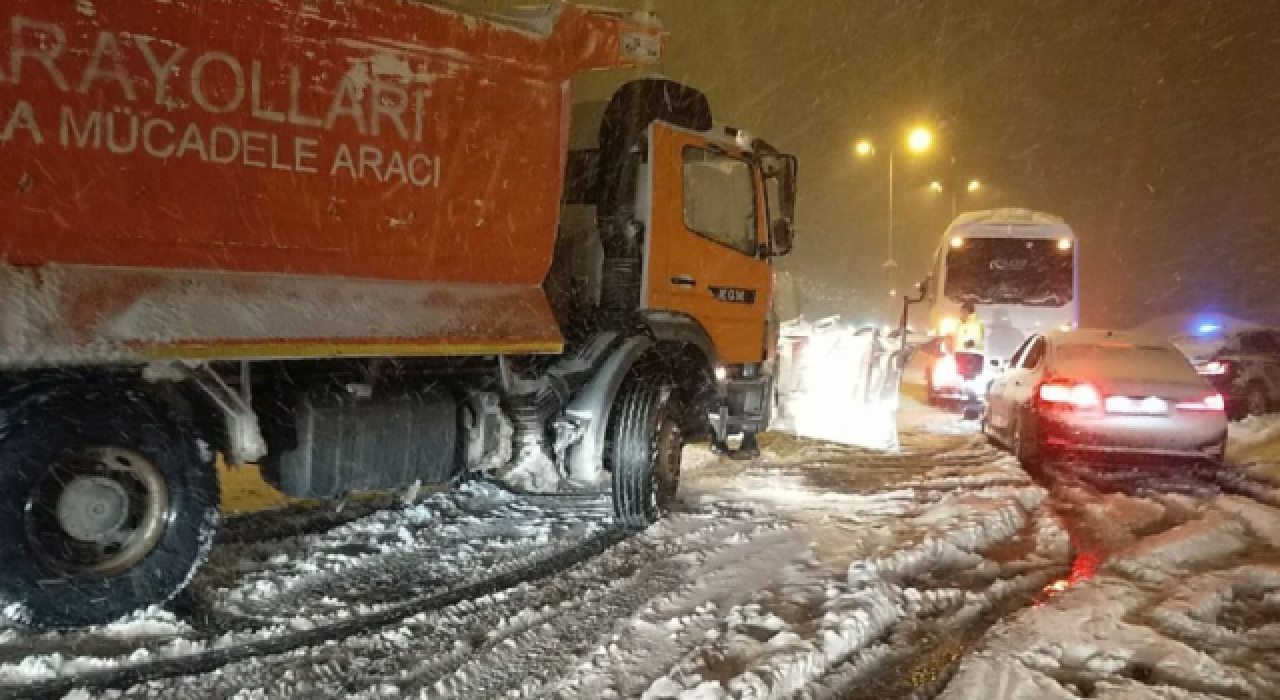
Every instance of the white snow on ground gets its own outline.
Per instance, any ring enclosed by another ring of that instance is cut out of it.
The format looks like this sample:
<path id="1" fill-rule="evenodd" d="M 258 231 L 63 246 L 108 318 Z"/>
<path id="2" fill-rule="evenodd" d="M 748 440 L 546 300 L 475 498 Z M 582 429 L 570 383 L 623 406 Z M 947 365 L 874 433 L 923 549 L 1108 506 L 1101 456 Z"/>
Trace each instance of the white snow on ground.
<path id="1" fill-rule="evenodd" d="M 773 698 L 803 691 L 817 697 L 839 697 L 875 673 L 942 683 L 946 664 L 920 675 L 897 674 L 912 658 L 881 648 L 892 638 L 930 640 L 941 630 L 976 628 L 983 615 L 1038 591 L 1065 571 L 1068 536 L 1044 506 L 1046 494 L 1013 464 L 972 437 L 909 434 L 900 453 L 891 453 L 768 435 L 762 460 L 742 462 L 713 458 L 692 446 L 680 512 L 646 532 L 546 579 L 402 620 L 327 644 L 231 664 L 215 673 L 152 683 L 102 697 L 501 697 Z M 546 509 L 519 497 L 472 488 L 401 510 L 380 511 L 317 535 L 219 547 L 210 568 L 197 582 L 200 599 L 220 616 L 269 624 L 264 635 L 283 635 L 427 593 L 456 578 L 478 578 L 514 559 L 570 545 L 607 526 L 607 504 L 568 510 Z M 11 633 L 0 639 L 0 683 L 17 683 L 242 643 L 250 633 L 234 632 L 212 639 L 159 610 L 141 618 L 157 624 L 124 641 L 103 628 L 81 633 Z"/>
<path id="2" fill-rule="evenodd" d="M 1267 698 L 1280 696 L 1280 535 L 1280 511 L 1239 496 L 1219 496 L 1205 501 L 1177 496 L 1138 498 L 1115 494 L 1102 497 L 1076 488 L 1065 488 L 1057 495 L 1088 513 L 1080 524 L 1088 531 L 1085 537 L 1105 552 L 1106 562 L 1095 572 L 1099 551 L 1081 551 L 1071 580 L 1063 582 L 1064 593 L 1045 604 L 1022 611 L 995 627 L 976 653 L 962 661 L 957 676 L 941 696 L 945 700 L 1049 698 L 1176 698 L 1199 697 Z"/>
<path id="3" fill-rule="evenodd" d="M 1265 444 L 1280 441 L 1280 413 L 1263 416 L 1250 416 L 1240 421 L 1234 422 L 1229 425 L 1229 449 L 1233 450 L 1242 451 Z"/>
<path id="4" fill-rule="evenodd" d="M 1264 445 L 1280 442 L 1280 414 L 1270 414 L 1261 416 L 1249 416 L 1241 420 L 1230 423 L 1228 428 L 1229 434 L 1229 450 L 1241 452 Z"/>
<path id="5" fill-rule="evenodd" d="M 548 509 L 517 501 L 509 494 L 484 484 L 468 484 L 454 494 L 436 495 L 408 509 L 380 511 L 320 534 L 216 547 L 210 560 L 192 584 L 192 594 L 224 623 L 237 625 L 245 630 L 214 634 L 195 629 L 164 610 L 146 611 L 112 624 L 73 633 L 6 631 L 0 638 L 0 685 L 78 674 L 87 670 L 144 664 L 159 659 L 173 659 L 346 620 L 354 615 L 366 615 L 484 577 L 516 562 L 574 544 L 603 529 L 607 503 L 602 501 L 569 508 Z M 99 652 L 82 657 L 68 652 L 89 647 Z"/>
<path id="6" fill-rule="evenodd" d="M 1280 413 L 1263 416 L 1251 416 L 1240 421 L 1229 424 L 1227 455 L 1228 461 L 1239 465 L 1249 473 L 1268 479 L 1280 485 Z M 1280 490 L 1276 494 L 1280 498 Z"/>
<path id="7" fill-rule="evenodd" d="M 499 697 L 699 699 L 944 697 L 954 699 L 1280 697 L 1280 510 L 1177 476 L 1135 478 L 1141 489 L 1103 493 L 1070 469 L 1038 485 L 1010 458 L 973 434 L 974 424 L 903 399 L 897 450 L 885 451 L 776 434 L 762 436 L 762 457 L 744 462 L 715 457 L 699 445 L 687 448 L 680 504 L 672 517 L 597 554 L 540 578 L 437 609 L 399 614 L 402 606 L 578 546 L 610 528 L 608 500 L 588 498 L 557 504 L 476 484 L 399 509 L 373 510 L 315 533 L 220 544 L 193 588 L 197 608 L 236 630 L 209 629 L 199 617 L 154 609 L 109 626 L 78 632 L 0 631 L 0 696 L 36 681 L 281 637 L 376 613 L 397 612 L 393 622 L 285 653 L 234 662 L 212 673 L 152 682 L 124 691 L 77 691 L 78 698 Z M 1246 422 L 1232 427 L 1233 448 L 1268 444 L 1273 428 Z"/>

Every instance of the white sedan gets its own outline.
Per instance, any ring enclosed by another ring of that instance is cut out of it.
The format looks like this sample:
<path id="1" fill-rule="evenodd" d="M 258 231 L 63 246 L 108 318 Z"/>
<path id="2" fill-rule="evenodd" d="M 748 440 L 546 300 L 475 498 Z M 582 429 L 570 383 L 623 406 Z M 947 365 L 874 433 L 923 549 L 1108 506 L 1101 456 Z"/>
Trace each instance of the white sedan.
<path id="1" fill-rule="evenodd" d="M 1065 331 L 1030 336 L 1012 357 L 1008 370 L 992 382 L 982 428 L 989 437 L 1007 447 L 1023 462 L 1050 454 L 1071 452 L 1099 456 L 1110 454 L 1179 457 L 1220 461 L 1225 447 L 1227 423 L 1223 397 L 1197 372 L 1186 358 L 1168 342 L 1142 334 L 1107 331 Z"/>

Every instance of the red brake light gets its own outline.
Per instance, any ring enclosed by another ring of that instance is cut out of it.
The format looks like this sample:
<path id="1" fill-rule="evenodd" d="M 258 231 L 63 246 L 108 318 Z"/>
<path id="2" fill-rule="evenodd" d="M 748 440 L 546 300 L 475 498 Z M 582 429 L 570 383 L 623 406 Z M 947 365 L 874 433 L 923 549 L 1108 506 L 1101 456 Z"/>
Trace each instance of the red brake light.
<path id="1" fill-rule="evenodd" d="M 1194 411 L 1217 412 L 1225 411 L 1225 398 L 1220 394 L 1213 394 L 1199 401 L 1177 403 L 1176 407 L 1181 410 Z"/>
<path id="2" fill-rule="evenodd" d="M 959 382 L 961 378 L 959 373 L 956 359 L 954 355 L 946 354 L 939 358 L 935 364 L 932 375 L 932 381 L 935 388 L 954 385 Z"/>
<path id="3" fill-rule="evenodd" d="M 1046 403 L 1058 405 L 1067 405 L 1080 409 L 1094 408 L 1100 405 L 1101 399 L 1098 391 L 1091 384 L 1062 381 L 1055 381 L 1042 384 L 1039 388 L 1038 393 L 1040 400 Z"/>

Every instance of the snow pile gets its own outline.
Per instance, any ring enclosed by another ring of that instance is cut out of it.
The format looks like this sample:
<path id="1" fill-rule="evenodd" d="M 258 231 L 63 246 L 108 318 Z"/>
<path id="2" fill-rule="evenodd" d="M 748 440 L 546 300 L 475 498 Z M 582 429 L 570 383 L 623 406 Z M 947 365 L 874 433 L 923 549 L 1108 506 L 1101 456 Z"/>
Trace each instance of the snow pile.
<path id="1" fill-rule="evenodd" d="M 642 689 L 644 699 L 779 698 L 818 687 L 839 695 L 838 687 L 852 687 L 886 663 L 890 655 L 877 651 L 880 639 L 939 619 L 957 627 L 972 624 L 1007 600 L 1031 594 L 1061 574 L 1069 544 L 1065 531 L 1041 508 L 1046 492 L 1030 483 L 1006 460 L 992 465 L 990 450 L 975 467 L 928 470 L 887 490 L 860 493 L 852 489 L 816 491 L 809 484 L 811 470 L 744 472 L 732 483 L 733 493 L 769 505 L 792 520 L 794 529 L 815 537 L 807 552 L 796 553 L 794 533 L 788 540 L 789 551 L 763 547 L 753 553 L 749 574 L 692 588 L 699 600 L 709 596 L 724 613 L 663 620 L 653 610 L 640 614 L 646 628 L 681 630 L 662 641 L 690 646 L 675 664 Z M 654 648 L 618 652 L 609 683 L 599 670 L 574 685 L 572 697 L 633 696 L 616 678 L 635 675 L 645 659 L 671 655 Z M 824 530 L 834 522 L 849 522 L 848 541 L 828 541 Z M 937 585 L 934 581 L 948 574 L 974 583 L 963 588 Z M 834 561 L 847 561 L 842 579 L 829 568 Z M 1012 556 L 999 551 L 1006 546 L 1018 551 Z M 734 591 L 748 583 L 756 592 Z M 929 462 L 916 457 L 913 468 Z"/>
<path id="2" fill-rule="evenodd" d="M 1250 416 L 1240 421 L 1230 423 L 1228 427 L 1227 461 L 1239 465 L 1253 475 L 1267 479 L 1276 484 L 1280 492 L 1280 413 L 1263 416 Z"/>
<path id="3" fill-rule="evenodd" d="M 1242 451 L 1260 445 L 1280 441 L 1280 414 L 1272 414 L 1264 416 L 1250 416 L 1240 421 L 1230 423 L 1228 427 L 1229 439 L 1229 453 L 1233 451 Z"/>
<path id="4" fill-rule="evenodd" d="M 1161 495 L 1159 503 L 1131 497 L 1108 498 L 1092 505 L 1095 516 L 1112 512 L 1112 528 L 1128 528 L 1128 545 L 1120 547 L 1091 579 L 1087 574 L 1054 589 L 1066 591 L 1043 605 L 1028 609 L 997 625 L 976 654 L 965 659 L 941 698 L 948 700 L 1097 697 L 1101 698 L 1276 697 L 1280 692 L 1280 660 L 1273 654 L 1280 627 L 1275 621 L 1280 606 L 1280 512 L 1245 498 L 1224 496 L 1201 502 Z M 1169 517 L 1186 517 L 1185 522 L 1145 538 L 1140 532 Z M 1126 538 L 1103 533 L 1112 543 Z M 1092 564 L 1078 561 L 1076 567 L 1086 569 Z"/>

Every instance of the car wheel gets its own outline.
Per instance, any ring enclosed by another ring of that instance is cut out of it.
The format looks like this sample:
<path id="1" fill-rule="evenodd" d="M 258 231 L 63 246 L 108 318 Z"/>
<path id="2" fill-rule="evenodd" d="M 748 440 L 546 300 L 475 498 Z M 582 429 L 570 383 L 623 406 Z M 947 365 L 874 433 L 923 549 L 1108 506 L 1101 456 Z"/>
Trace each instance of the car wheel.
<path id="1" fill-rule="evenodd" d="M 623 525 L 640 528 L 652 524 L 668 513 L 676 498 L 679 485 L 684 439 L 679 420 L 681 405 L 677 394 L 669 383 L 654 378 L 635 374 L 625 382 L 614 405 L 610 433 L 609 466 L 612 471 L 613 500 L 616 520 Z"/>
<path id="2" fill-rule="evenodd" d="M 1256 382 L 1249 385 L 1246 396 L 1246 410 L 1249 415 L 1264 415 L 1270 412 L 1271 402 L 1269 395 L 1266 389 L 1262 384 Z"/>
<path id="3" fill-rule="evenodd" d="M 1209 460 L 1213 466 L 1217 467 L 1222 465 L 1225 461 L 1227 445 L 1227 442 L 1224 438 L 1210 453 Z"/>
<path id="4" fill-rule="evenodd" d="M 989 421 L 988 410 L 984 410 L 980 420 L 980 428 L 981 432 L 985 437 L 988 444 L 995 446 L 999 446 L 999 441 L 992 431 Z"/>
<path id="5" fill-rule="evenodd" d="M 109 622 L 135 610 L 168 601 L 183 588 L 210 551 L 220 519 L 218 481 L 212 453 L 198 442 L 195 432 L 163 404 L 138 388 L 104 382 L 37 394 L 9 406 L 0 437 L 0 557 L 6 572 L 0 579 L 0 604 L 11 618 L 38 627 L 75 627 Z"/>
<path id="6" fill-rule="evenodd" d="M 1038 455 L 1035 446 L 1034 436 L 1028 435 L 1025 421 L 1022 416 L 1018 416 L 1013 430 L 1012 451 L 1014 455 L 1024 467 L 1032 465 Z"/>

